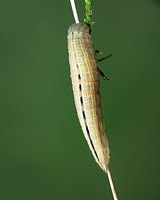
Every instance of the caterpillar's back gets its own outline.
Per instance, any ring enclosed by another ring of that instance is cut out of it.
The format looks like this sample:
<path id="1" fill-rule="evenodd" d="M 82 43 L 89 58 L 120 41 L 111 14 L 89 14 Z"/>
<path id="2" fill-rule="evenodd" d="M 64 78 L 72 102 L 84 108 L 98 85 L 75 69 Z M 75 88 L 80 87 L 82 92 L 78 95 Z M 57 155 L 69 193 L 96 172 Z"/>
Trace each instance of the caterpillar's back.
<path id="1" fill-rule="evenodd" d="M 105 127 L 104 127 L 102 111 L 101 106 L 101 99 L 99 91 L 100 85 L 99 81 L 100 73 L 98 69 L 98 63 L 96 58 L 96 54 L 93 46 L 93 42 L 91 40 L 90 29 L 87 25 L 82 23 L 77 23 L 79 24 L 74 24 L 69 27 L 68 32 L 68 43 L 69 59 L 71 75 L 74 98 L 77 112 L 80 123 L 84 134 L 89 146 L 96 161 L 106 173 L 109 166 L 109 152 L 108 141 L 105 134 Z"/>

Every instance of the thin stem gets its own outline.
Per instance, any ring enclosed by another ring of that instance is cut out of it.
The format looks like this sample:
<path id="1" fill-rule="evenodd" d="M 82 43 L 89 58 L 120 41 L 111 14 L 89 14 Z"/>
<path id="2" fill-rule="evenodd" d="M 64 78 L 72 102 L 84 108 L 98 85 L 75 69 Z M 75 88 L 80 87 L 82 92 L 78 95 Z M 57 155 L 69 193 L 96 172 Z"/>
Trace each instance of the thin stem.
<path id="1" fill-rule="evenodd" d="M 75 23 L 79 23 L 79 21 L 77 12 L 74 0 L 70 0 L 71 5 L 74 17 L 75 21 Z"/>
<path id="2" fill-rule="evenodd" d="M 97 59 L 98 62 L 100 62 L 112 56 L 111 54 L 108 55 L 100 59 Z"/>
<path id="3" fill-rule="evenodd" d="M 115 189 L 111 175 L 110 171 L 108 168 L 107 173 L 108 177 L 111 189 L 113 196 L 114 200 L 118 200 L 117 194 Z"/>

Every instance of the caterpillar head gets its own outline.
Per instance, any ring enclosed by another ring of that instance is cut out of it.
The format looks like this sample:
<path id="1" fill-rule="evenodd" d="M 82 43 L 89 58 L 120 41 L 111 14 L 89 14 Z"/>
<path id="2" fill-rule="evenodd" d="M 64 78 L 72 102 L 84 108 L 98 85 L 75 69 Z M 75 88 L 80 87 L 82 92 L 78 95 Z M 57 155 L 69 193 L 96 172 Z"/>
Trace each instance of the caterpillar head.
<path id="1" fill-rule="evenodd" d="M 69 27 L 68 32 L 68 34 L 72 32 L 78 32 L 89 33 L 90 35 L 90 28 L 87 24 L 81 23 L 75 23 L 77 24 L 73 24 Z"/>

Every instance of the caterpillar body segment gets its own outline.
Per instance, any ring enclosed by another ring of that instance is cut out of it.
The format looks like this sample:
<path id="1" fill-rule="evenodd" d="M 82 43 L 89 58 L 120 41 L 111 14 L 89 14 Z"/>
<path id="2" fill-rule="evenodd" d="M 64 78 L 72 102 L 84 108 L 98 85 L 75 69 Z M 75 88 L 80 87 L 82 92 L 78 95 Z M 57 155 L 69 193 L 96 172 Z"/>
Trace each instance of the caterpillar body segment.
<path id="1" fill-rule="evenodd" d="M 87 24 L 81 23 L 77 23 L 79 24 L 74 24 L 69 27 L 68 32 L 68 46 L 70 69 L 71 73 L 72 85 L 74 96 L 75 103 L 78 116 L 83 132 L 88 144 L 91 151 L 96 161 L 102 169 L 107 173 L 109 169 L 109 151 L 108 142 L 107 138 L 105 134 L 105 127 L 103 121 L 103 117 L 101 105 L 101 99 L 99 91 L 100 87 L 99 79 L 100 77 L 100 71 L 98 68 L 98 62 L 96 58 L 96 54 L 92 40 L 91 41 L 90 29 Z"/>

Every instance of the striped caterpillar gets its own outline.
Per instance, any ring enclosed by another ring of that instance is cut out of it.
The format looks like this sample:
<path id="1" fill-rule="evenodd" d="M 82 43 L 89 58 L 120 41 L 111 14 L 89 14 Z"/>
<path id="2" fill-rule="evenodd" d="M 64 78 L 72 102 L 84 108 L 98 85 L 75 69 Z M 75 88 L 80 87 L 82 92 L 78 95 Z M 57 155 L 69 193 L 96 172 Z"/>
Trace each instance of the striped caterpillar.
<path id="1" fill-rule="evenodd" d="M 91 151 L 96 161 L 103 170 L 108 173 L 109 169 L 109 152 L 108 141 L 105 134 L 105 127 L 103 122 L 103 118 L 101 104 L 101 99 L 99 91 L 100 87 L 99 79 L 100 75 L 100 71 L 98 68 L 98 62 L 96 58 L 96 54 L 92 40 L 91 41 L 90 29 L 87 24 L 82 23 L 78 23 L 70 26 L 68 30 L 68 43 L 69 59 L 73 91 L 76 108 L 78 116 L 83 132 L 88 144 Z"/>

